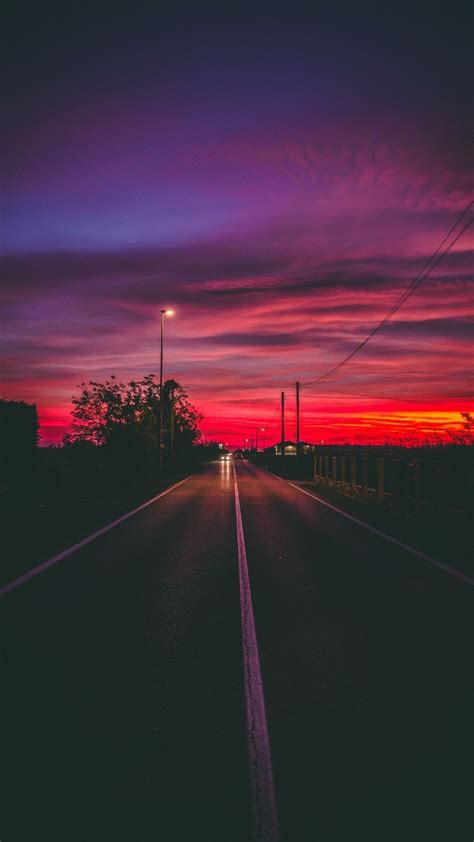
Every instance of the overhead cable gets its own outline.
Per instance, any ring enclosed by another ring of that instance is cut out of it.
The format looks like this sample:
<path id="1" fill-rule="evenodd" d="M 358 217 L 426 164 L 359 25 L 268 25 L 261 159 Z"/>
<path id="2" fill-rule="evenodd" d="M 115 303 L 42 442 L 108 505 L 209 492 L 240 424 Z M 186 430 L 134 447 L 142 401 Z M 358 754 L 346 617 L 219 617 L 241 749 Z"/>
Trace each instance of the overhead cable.
<path id="1" fill-rule="evenodd" d="M 393 316 L 419 286 L 449 253 L 474 220 L 472 216 L 445 249 L 441 251 L 448 240 L 474 204 L 472 200 L 460 216 L 429 259 L 411 283 L 383 318 L 369 333 L 365 339 L 361 342 L 340 362 L 332 368 L 317 378 L 302 383 L 303 386 L 314 386 L 327 380 L 335 374 L 354 357 Z"/>

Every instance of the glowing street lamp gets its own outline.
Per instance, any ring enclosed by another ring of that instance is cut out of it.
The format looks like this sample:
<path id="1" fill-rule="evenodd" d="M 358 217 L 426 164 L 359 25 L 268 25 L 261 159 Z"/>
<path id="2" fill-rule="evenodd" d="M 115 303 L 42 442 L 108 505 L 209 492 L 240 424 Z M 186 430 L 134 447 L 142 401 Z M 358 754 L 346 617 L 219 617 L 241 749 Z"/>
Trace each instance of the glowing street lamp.
<path id="1" fill-rule="evenodd" d="M 160 381 L 159 385 L 160 407 L 159 430 L 159 471 L 161 476 L 162 470 L 162 451 L 164 447 L 163 440 L 163 371 L 163 354 L 164 332 L 164 323 L 165 317 L 172 317 L 175 312 L 171 309 L 160 309 Z"/>

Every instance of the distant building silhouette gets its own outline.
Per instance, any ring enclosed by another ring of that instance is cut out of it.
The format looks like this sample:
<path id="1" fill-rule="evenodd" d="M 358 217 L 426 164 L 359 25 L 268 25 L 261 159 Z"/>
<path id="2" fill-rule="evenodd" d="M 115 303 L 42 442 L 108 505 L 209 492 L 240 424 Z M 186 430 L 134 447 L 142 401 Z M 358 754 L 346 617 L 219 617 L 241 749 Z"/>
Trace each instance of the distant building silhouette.
<path id="1" fill-rule="evenodd" d="M 284 445 L 284 452 L 285 456 L 296 456 L 297 447 L 295 441 L 285 440 Z M 315 445 L 303 441 L 299 443 L 300 453 L 306 455 L 307 455 L 315 451 Z M 281 456 L 281 442 L 265 448 L 264 452 L 270 455 L 274 455 Z"/>

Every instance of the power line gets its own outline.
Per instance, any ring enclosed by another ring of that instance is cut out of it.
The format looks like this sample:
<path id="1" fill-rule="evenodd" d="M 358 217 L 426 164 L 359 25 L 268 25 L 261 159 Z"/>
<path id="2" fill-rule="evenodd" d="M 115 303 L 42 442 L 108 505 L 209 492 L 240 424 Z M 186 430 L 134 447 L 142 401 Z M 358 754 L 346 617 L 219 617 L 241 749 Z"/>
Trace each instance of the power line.
<path id="1" fill-rule="evenodd" d="M 379 323 L 373 328 L 365 339 L 349 354 L 338 364 L 314 380 L 306 381 L 303 386 L 313 386 L 325 381 L 335 374 L 354 357 L 393 316 L 418 287 L 447 255 L 472 223 L 473 217 L 468 221 L 444 251 L 441 250 L 452 234 L 464 218 L 474 203 L 472 200 L 456 221 L 448 233 L 411 283 Z"/>
<path id="2" fill-rule="evenodd" d="M 278 400 L 275 405 L 275 407 L 273 415 L 270 421 L 268 421 L 264 422 L 266 427 L 267 428 L 271 427 L 276 418 L 276 416 L 279 410 L 281 405 L 280 400 Z"/>
<path id="3" fill-rule="evenodd" d="M 318 394 L 305 392 L 306 397 L 320 397 L 325 394 L 329 393 L 335 395 L 360 397 L 379 400 L 385 400 L 410 403 L 430 403 L 433 401 L 460 399 L 473 399 L 474 395 L 442 395 L 432 396 L 432 397 L 424 395 L 419 399 L 400 398 L 395 396 L 390 396 L 376 395 L 364 393 L 352 392 L 348 392 L 337 389 L 329 390 L 319 392 Z"/>

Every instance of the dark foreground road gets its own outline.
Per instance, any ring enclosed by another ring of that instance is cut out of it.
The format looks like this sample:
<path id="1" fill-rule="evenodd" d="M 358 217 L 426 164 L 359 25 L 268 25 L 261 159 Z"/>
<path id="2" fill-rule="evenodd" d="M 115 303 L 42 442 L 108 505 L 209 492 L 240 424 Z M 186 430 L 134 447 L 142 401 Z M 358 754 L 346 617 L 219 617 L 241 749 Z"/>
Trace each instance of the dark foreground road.
<path id="1" fill-rule="evenodd" d="M 248 769 L 239 576 L 233 465 L 216 463 L 131 518 L 1 598 L 2 731 L 0 764 L 2 769 L 0 835 L 2 842 L 92 840 L 243 842 L 252 838 L 248 785 L 259 788 L 259 768 Z M 472 587 L 363 529 L 281 481 L 243 462 L 236 469 L 266 710 L 281 839 L 329 842 L 359 840 L 470 840 L 472 729 Z"/>

